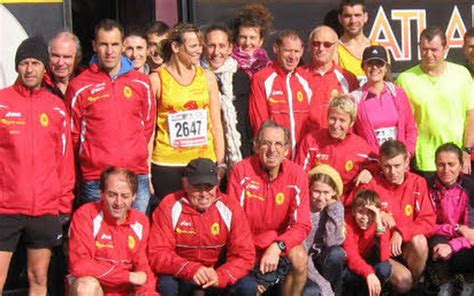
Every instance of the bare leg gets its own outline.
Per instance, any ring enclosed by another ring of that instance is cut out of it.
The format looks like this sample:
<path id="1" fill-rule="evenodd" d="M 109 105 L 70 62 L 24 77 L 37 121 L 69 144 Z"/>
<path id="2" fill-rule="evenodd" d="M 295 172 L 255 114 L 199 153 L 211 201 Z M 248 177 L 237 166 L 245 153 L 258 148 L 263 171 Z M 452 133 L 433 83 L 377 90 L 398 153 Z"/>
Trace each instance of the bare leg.
<path id="1" fill-rule="evenodd" d="M 104 294 L 101 286 L 99 282 L 96 278 L 92 277 L 82 277 L 75 280 L 74 281 L 70 287 L 69 296 L 86 296 L 90 295 L 99 296 L 103 296 Z"/>
<path id="2" fill-rule="evenodd" d="M 28 277 L 29 283 L 29 296 L 47 296 L 47 287 L 48 269 L 51 256 L 51 250 L 46 248 L 40 249 L 28 249 L 27 252 Z"/>
<path id="3" fill-rule="evenodd" d="M 416 285 L 422 274 L 425 268 L 429 252 L 428 243 L 426 237 L 422 235 L 417 235 L 412 238 L 412 240 L 403 246 L 403 258 L 406 260 L 408 268 L 411 271 L 413 279 L 413 285 Z"/>
<path id="4" fill-rule="evenodd" d="M 3 295 L 3 290 L 6 280 L 13 252 L 0 251 L 0 295 Z"/>
<path id="5" fill-rule="evenodd" d="M 402 293 L 407 293 L 411 289 L 413 282 L 412 275 L 409 269 L 407 268 L 402 264 L 392 259 L 389 259 L 389 261 L 392 266 L 392 274 L 389 280 L 392 284 L 397 292 Z"/>
<path id="6" fill-rule="evenodd" d="M 292 268 L 290 272 L 287 276 L 283 284 L 282 291 L 284 295 L 293 296 L 297 296 L 301 295 L 305 285 L 307 278 L 307 272 L 308 258 L 307 253 L 305 249 L 302 245 L 299 245 L 294 247 L 289 251 L 288 256 L 289 259 L 292 264 Z"/>

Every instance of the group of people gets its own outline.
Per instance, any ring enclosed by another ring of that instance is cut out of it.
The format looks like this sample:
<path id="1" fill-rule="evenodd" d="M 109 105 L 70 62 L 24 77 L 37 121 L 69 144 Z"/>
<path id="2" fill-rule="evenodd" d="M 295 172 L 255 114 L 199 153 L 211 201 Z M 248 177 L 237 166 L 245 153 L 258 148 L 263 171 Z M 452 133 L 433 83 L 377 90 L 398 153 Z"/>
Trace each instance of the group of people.
<path id="1" fill-rule="evenodd" d="M 380 295 L 391 292 L 407 293 L 423 279 L 437 277 L 439 295 L 451 295 L 454 275 L 467 275 L 473 272 L 474 217 L 474 182 L 471 175 L 471 158 L 474 151 L 474 95 L 472 75 L 474 67 L 474 29 L 465 34 L 466 67 L 444 60 L 448 47 L 443 30 L 428 26 L 419 37 L 421 63 L 401 73 L 393 83 L 390 68 L 392 61 L 386 49 L 366 37 L 362 31 L 369 17 L 361 0 L 341 0 L 338 17 L 344 30 L 340 38 L 332 27 L 323 25 L 313 28 L 306 45 L 312 59 L 303 66 L 304 41 L 296 30 L 282 30 L 271 47 L 276 59 L 272 61 L 263 46 L 271 27 L 272 15 L 262 4 L 247 4 L 228 27 L 217 23 L 202 30 L 190 23 L 179 23 L 171 27 L 157 21 L 144 32 L 134 28 L 126 31 L 115 20 L 105 19 L 96 24 L 93 45 L 94 53 L 87 68 L 80 68 L 81 50 L 79 39 L 72 33 L 60 32 L 46 44 L 40 37 L 27 38 L 17 49 L 15 62 L 18 78 L 13 86 L 0 90 L 0 295 L 5 284 L 12 255 L 20 240 L 27 250 L 27 270 L 30 295 L 47 295 L 48 269 L 53 248 L 68 240 L 68 295 L 206 295 L 271 295 L 278 289 L 282 295 Z M 470 284 L 462 291 L 469 294 Z"/>

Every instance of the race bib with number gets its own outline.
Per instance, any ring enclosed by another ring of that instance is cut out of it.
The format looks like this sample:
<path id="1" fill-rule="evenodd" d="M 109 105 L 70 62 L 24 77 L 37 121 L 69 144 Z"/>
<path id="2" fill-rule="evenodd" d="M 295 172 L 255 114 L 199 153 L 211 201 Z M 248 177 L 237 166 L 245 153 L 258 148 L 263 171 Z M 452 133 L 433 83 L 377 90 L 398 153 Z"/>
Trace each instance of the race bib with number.
<path id="1" fill-rule="evenodd" d="M 375 131 L 376 137 L 378 141 L 379 145 L 381 145 L 388 140 L 396 140 L 397 136 L 397 128 L 395 127 L 386 127 L 388 128 L 384 128 L 376 129 Z"/>
<path id="2" fill-rule="evenodd" d="M 168 116 L 168 124 L 170 135 L 171 146 L 176 147 L 190 147 L 203 146 L 208 144 L 208 123 L 207 125 L 208 115 L 207 110 L 191 110 L 170 114 Z"/>

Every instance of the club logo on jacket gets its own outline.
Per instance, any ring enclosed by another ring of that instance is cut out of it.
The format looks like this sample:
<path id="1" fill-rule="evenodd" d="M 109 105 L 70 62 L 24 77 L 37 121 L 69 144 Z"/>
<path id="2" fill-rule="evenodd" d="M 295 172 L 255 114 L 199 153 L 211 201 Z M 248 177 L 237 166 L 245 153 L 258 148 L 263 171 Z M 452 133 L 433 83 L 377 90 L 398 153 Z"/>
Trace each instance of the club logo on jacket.
<path id="1" fill-rule="evenodd" d="M 123 90 L 123 95 L 124 93 L 125 98 L 129 99 L 131 98 L 133 93 L 131 88 L 129 86 L 125 86 Z"/>
<path id="2" fill-rule="evenodd" d="M 216 236 L 219 235 L 220 231 L 220 225 L 216 222 L 212 224 L 211 227 L 211 233 Z"/>
<path id="3" fill-rule="evenodd" d="M 412 216 L 413 212 L 413 208 L 412 205 L 408 204 L 407 204 L 404 209 L 404 212 L 406 216 Z"/>
<path id="4" fill-rule="evenodd" d="M 302 92 L 300 91 L 298 91 L 296 95 L 297 100 L 301 103 L 302 101 L 303 103 L 304 97 L 304 96 Z"/>
<path id="5" fill-rule="evenodd" d="M 136 245 L 136 242 L 133 236 L 129 235 L 128 238 L 128 245 L 129 249 L 134 249 Z"/>
<path id="6" fill-rule="evenodd" d="M 46 113 L 42 113 L 40 116 L 40 123 L 43 127 L 47 127 L 49 124 L 49 118 L 47 114 Z"/>
<path id="7" fill-rule="evenodd" d="M 354 164 L 352 160 L 348 160 L 345 164 L 345 169 L 346 171 L 350 171 L 354 168 Z"/>
<path id="8" fill-rule="evenodd" d="M 283 204 L 285 200 L 285 196 L 284 193 L 280 192 L 281 193 L 276 194 L 275 198 L 275 202 L 278 206 L 279 205 Z"/>

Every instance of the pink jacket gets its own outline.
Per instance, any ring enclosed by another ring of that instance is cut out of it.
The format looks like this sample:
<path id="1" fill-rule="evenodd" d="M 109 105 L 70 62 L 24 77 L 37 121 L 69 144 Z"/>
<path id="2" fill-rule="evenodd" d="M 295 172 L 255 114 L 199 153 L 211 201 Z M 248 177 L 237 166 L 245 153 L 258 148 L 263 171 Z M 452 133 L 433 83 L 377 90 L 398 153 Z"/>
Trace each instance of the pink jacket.
<path id="1" fill-rule="evenodd" d="M 414 156 L 418 132 L 412 109 L 405 91 L 401 88 L 390 82 L 385 82 L 385 87 L 380 96 L 391 96 L 393 99 L 399 115 L 397 130 L 397 139 L 406 145 L 410 154 Z M 358 109 L 356 123 L 355 121 L 354 132 L 363 138 L 378 152 L 379 145 L 372 125 L 368 118 L 366 109 L 360 104 L 359 104 L 360 108 Z M 362 86 L 362 87 L 355 91 L 351 92 L 351 94 L 358 104 L 365 99 L 369 93 L 367 84 Z"/>
<path id="2" fill-rule="evenodd" d="M 471 226 L 472 227 L 473 220 L 471 216 L 473 211 L 470 206 L 470 195 L 473 194 L 474 184 L 466 178 L 461 177 L 460 181 L 449 187 L 443 186 L 439 180 L 435 179 L 430 185 L 429 191 L 432 202 L 436 211 L 436 219 L 435 234 L 449 238 L 449 244 L 455 253 L 463 249 L 467 249 L 471 248 L 471 244 L 469 243 L 468 239 L 456 233 L 455 228 L 456 224 Z"/>

